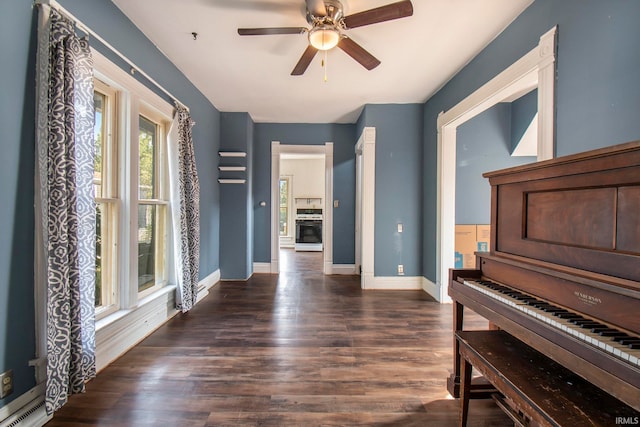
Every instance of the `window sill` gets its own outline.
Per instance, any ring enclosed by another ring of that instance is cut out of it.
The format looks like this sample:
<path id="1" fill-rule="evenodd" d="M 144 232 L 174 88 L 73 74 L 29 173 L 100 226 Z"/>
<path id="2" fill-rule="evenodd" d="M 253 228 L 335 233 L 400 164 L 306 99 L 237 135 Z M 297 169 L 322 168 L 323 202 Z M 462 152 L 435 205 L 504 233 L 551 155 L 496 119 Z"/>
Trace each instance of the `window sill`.
<path id="1" fill-rule="evenodd" d="M 153 303 L 154 300 L 176 290 L 176 285 L 167 285 L 140 300 L 137 306 L 129 309 L 124 309 L 118 310 L 96 321 L 95 326 L 96 334 L 104 328 L 125 317 L 137 310 L 148 304 Z"/>

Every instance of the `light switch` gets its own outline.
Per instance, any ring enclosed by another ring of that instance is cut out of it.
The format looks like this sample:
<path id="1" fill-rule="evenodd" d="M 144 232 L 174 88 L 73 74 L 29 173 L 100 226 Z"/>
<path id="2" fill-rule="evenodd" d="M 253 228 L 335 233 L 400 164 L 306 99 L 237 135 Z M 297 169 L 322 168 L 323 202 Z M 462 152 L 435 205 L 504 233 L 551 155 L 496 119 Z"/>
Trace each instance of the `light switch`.
<path id="1" fill-rule="evenodd" d="M 403 231 L 403 225 L 402 223 L 398 223 L 397 225 L 397 229 L 398 233 L 402 233 Z"/>
<path id="2" fill-rule="evenodd" d="M 334 208 L 338 208 L 339 206 L 339 200 L 334 200 Z"/>

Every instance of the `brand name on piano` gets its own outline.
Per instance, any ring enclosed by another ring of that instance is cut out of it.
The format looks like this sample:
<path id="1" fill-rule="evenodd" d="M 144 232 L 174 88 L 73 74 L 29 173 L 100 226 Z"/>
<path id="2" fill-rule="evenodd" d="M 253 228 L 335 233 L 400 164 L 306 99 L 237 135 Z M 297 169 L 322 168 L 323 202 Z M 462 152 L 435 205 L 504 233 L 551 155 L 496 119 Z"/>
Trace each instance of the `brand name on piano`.
<path id="1" fill-rule="evenodd" d="M 590 305 L 594 305 L 602 303 L 602 301 L 600 298 L 578 291 L 574 291 L 574 295 L 583 302 Z"/>

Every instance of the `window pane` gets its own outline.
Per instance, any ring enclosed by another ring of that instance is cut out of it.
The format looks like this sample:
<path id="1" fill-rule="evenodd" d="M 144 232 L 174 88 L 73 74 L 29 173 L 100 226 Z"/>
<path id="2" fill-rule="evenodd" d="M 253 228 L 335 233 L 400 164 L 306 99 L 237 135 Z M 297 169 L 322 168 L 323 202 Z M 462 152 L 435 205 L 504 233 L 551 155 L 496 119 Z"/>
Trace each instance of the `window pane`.
<path id="1" fill-rule="evenodd" d="M 105 117 L 106 96 L 98 92 L 94 92 L 95 121 L 94 128 L 94 145 L 95 149 L 94 166 L 94 193 L 95 197 L 103 197 L 102 184 L 103 166 L 105 147 L 106 130 Z"/>
<path id="2" fill-rule="evenodd" d="M 281 207 L 280 210 L 280 222 L 279 220 L 280 228 L 280 235 L 283 236 L 287 236 L 288 234 L 288 224 L 287 217 L 288 209 L 285 207 Z"/>
<path id="3" fill-rule="evenodd" d="M 289 178 L 285 178 L 279 180 L 280 200 L 279 230 L 279 234 L 282 236 L 288 236 L 288 216 L 289 208 L 288 210 L 289 187 Z"/>
<path id="4" fill-rule="evenodd" d="M 116 258 L 113 253 L 115 245 L 117 230 L 117 210 L 115 202 L 96 202 L 96 233 L 95 284 L 95 308 L 111 306 L 115 301 L 115 295 L 114 278 L 116 275 Z"/>
<path id="5" fill-rule="evenodd" d="M 280 182 L 280 206 L 287 206 L 288 202 L 288 179 L 281 179 Z"/>
<path id="6" fill-rule="evenodd" d="M 156 234 L 156 205 L 144 205 L 140 204 L 138 210 L 138 292 L 142 291 L 155 285 L 155 277 L 156 267 L 155 258 L 157 241 Z"/>
<path id="7" fill-rule="evenodd" d="M 95 306 L 99 307 L 104 304 L 102 292 L 103 292 L 102 284 L 103 280 L 103 273 L 104 273 L 102 265 L 103 253 L 103 236 L 102 231 L 104 228 L 102 223 L 103 221 L 103 205 L 100 203 L 96 203 L 96 242 L 95 279 Z"/>
<path id="8" fill-rule="evenodd" d="M 156 152 L 157 138 L 157 124 L 140 115 L 139 123 L 139 199 L 153 199 L 157 197 L 156 178 L 156 172 L 157 156 Z"/>

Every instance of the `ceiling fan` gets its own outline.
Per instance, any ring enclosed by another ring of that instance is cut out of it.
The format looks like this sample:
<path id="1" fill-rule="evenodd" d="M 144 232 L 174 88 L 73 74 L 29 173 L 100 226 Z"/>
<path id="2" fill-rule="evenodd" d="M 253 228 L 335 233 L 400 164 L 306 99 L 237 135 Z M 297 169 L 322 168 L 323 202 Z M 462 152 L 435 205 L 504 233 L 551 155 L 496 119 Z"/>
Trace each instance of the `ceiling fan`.
<path id="1" fill-rule="evenodd" d="M 350 15 L 344 17 L 342 3 L 338 0 L 306 0 L 306 18 L 311 27 L 239 28 L 237 33 L 242 36 L 256 35 L 299 34 L 308 33 L 309 44 L 291 73 L 291 75 L 302 75 L 306 70 L 318 51 L 318 50 L 327 51 L 337 46 L 367 69 L 372 70 L 380 64 L 379 60 L 345 34 L 344 31 L 363 26 L 411 16 L 413 12 L 413 7 L 410 0 L 401 1 Z"/>

